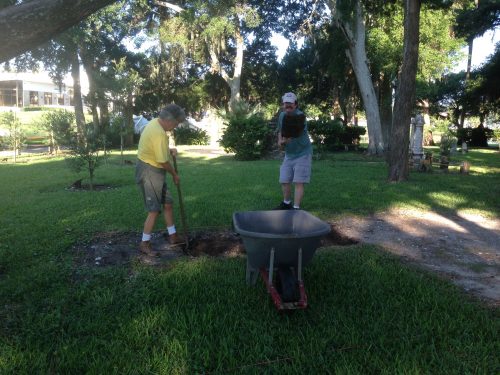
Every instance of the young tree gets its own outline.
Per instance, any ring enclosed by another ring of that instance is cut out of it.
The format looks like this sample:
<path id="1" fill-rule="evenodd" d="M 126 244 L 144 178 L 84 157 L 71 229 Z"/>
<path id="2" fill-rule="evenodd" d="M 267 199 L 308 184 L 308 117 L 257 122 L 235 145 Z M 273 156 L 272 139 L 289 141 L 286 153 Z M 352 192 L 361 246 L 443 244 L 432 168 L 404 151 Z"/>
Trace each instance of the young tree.
<path id="1" fill-rule="evenodd" d="M 18 162 L 17 161 L 17 156 L 20 152 L 21 146 L 25 138 L 24 134 L 21 128 L 21 123 L 19 119 L 13 111 L 8 111 L 10 112 L 5 112 L 0 115 L 0 124 L 4 125 L 8 129 L 9 133 L 7 137 L 7 142 L 13 151 L 14 163 Z"/>
<path id="2" fill-rule="evenodd" d="M 90 190 L 94 190 L 94 179 L 95 171 L 101 164 L 107 156 L 105 145 L 105 138 L 96 132 L 92 123 L 87 123 L 83 129 L 83 137 L 77 137 L 75 133 L 70 129 L 65 137 L 70 140 L 68 153 L 65 159 L 69 167 L 77 173 L 81 172 L 83 170 L 87 172 L 89 177 L 89 184 Z"/>

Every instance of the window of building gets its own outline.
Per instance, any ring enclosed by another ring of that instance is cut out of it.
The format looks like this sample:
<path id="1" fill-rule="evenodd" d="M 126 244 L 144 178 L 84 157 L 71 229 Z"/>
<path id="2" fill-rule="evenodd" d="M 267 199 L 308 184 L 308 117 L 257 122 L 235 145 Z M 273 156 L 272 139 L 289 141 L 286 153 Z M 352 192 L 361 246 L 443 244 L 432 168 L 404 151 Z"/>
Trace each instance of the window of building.
<path id="1" fill-rule="evenodd" d="M 11 107 L 13 106 L 17 106 L 16 91 L 15 89 L 0 89 L 0 106 L 7 106 Z"/>
<path id="2" fill-rule="evenodd" d="M 57 96 L 57 104 L 60 105 L 64 105 L 64 94 L 62 93 L 56 94 Z"/>
<path id="3" fill-rule="evenodd" d="M 53 104 L 52 97 L 52 93 L 46 92 L 44 92 L 44 105 L 51 105 Z"/>
<path id="4" fill-rule="evenodd" d="M 30 105 L 39 105 L 38 91 L 30 91 L 29 94 Z"/>

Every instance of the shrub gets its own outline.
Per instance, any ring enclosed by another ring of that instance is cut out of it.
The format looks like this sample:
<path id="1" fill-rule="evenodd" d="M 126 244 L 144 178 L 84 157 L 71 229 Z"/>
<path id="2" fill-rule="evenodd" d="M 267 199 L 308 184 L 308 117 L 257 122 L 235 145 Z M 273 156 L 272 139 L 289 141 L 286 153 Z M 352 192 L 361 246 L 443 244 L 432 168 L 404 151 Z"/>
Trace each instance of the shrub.
<path id="1" fill-rule="evenodd" d="M 500 148 L 500 128 L 498 128 L 493 130 L 493 137 L 492 139 L 496 140 L 496 141 L 498 144 L 499 150 Z"/>
<path id="2" fill-rule="evenodd" d="M 271 148 L 272 142 L 270 135 L 272 131 L 267 124 L 262 114 L 256 110 L 251 110 L 249 104 L 240 102 L 233 107 L 233 111 L 225 114 L 221 114 L 225 121 L 226 128 L 222 137 L 220 143 L 226 152 L 234 152 L 236 160 L 253 160 L 258 159 L 265 155 Z"/>
<path id="3" fill-rule="evenodd" d="M 45 136 L 32 136 L 30 137 L 26 137 L 24 144 L 29 145 L 41 145 L 39 144 L 45 145 L 49 145 L 50 143 L 50 138 Z"/>
<path id="4" fill-rule="evenodd" d="M 66 110 L 54 110 L 44 113 L 38 121 L 38 125 L 49 133 L 49 145 L 52 151 L 53 150 L 62 146 L 68 146 L 72 141 L 74 130 L 76 126 L 75 123 L 75 114 Z"/>
<path id="5" fill-rule="evenodd" d="M 202 130 L 203 129 L 192 128 L 188 126 L 178 126 L 174 131 L 174 139 L 176 145 L 209 145 L 209 137 L 206 131 Z"/>
<path id="6" fill-rule="evenodd" d="M 21 110 L 25 112 L 29 112 L 42 111 L 47 110 L 47 108 L 39 106 L 28 106 L 30 107 L 25 107 Z"/>
<path id="7" fill-rule="evenodd" d="M 308 130 L 315 144 L 319 151 L 332 151 L 340 148 L 346 145 L 358 144 L 362 135 L 366 134 L 366 129 L 359 126 L 345 126 L 340 119 L 332 120 L 321 119 L 319 120 L 313 120 L 308 122 Z"/>
<path id="8" fill-rule="evenodd" d="M 366 128 L 359 126 L 344 126 L 344 133 L 342 137 L 343 144 L 346 145 L 355 145 L 359 144 L 362 134 L 363 136 L 366 132 Z"/>
<path id="9" fill-rule="evenodd" d="M 475 147 L 488 147 L 487 140 L 494 137 L 494 131 L 481 125 L 477 126 L 479 127 L 473 128 L 465 128 L 457 130 L 457 136 L 460 142 L 458 143 L 465 142 L 470 146 Z"/>
<path id="10" fill-rule="evenodd" d="M 331 151 L 341 146 L 341 135 L 343 131 L 343 123 L 339 120 L 327 120 L 322 119 L 316 120 L 308 121 L 308 131 L 312 138 L 319 151 Z"/>
<path id="11" fill-rule="evenodd" d="M 443 156 L 449 156 L 451 152 L 452 145 L 457 142 L 457 139 L 450 134 L 444 134 L 441 136 L 440 149 L 440 155 Z"/>

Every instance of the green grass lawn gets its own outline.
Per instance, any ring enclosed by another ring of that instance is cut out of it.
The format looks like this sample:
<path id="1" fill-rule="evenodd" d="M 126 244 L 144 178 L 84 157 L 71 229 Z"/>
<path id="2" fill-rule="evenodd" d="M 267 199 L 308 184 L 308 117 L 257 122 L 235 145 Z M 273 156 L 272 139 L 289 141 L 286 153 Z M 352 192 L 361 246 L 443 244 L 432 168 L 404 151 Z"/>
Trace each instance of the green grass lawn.
<path id="1" fill-rule="evenodd" d="M 255 288 L 245 285 L 245 261 L 241 258 L 215 258 L 179 259 L 168 269 L 151 268 L 135 263 L 126 267 L 78 267 L 70 247 L 103 231 L 132 230 L 140 233 L 145 215 L 134 178 L 134 166 L 121 166 L 116 154 L 96 172 L 96 181 L 116 188 L 99 192 L 72 192 L 64 189 L 79 177 L 67 170 L 64 160 L 39 157 L 18 165 L 0 163 L 0 374 L 40 373 L 103 374 L 281 373 L 292 374 L 338 373 L 412 373 L 495 374 L 500 369 L 499 312 L 472 300 L 448 282 L 404 264 L 374 247 L 365 245 L 321 249 L 304 272 L 310 304 L 309 309 L 282 316 L 276 312 L 260 281 Z M 365 214 L 397 207 L 409 207 L 451 213 L 466 209 L 496 218 L 500 213 L 500 154 L 491 150 L 475 150 L 455 158 L 472 162 L 472 173 L 466 177 L 454 172 L 426 174 L 412 173 L 410 181 L 399 184 L 386 183 L 387 167 L 379 160 L 352 153 L 335 154 L 314 162 L 312 184 L 307 187 L 303 208 L 325 220 L 347 213 Z M 190 228 L 230 227 L 233 211 L 273 208 L 281 199 L 277 180 L 280 161 L 237 162 L 228 156 L 208 158 L 184 151 L 177 160 Z"/>

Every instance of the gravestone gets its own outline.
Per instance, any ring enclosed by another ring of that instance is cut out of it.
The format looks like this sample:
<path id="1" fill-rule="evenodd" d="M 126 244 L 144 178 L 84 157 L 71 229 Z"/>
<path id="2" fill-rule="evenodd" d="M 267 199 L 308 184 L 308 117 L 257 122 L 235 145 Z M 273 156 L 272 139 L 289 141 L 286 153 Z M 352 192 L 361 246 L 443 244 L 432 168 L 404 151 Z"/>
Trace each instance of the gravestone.
<path id="1" fill-rule="evenodd" d="M 418 114 L 412 123 L 412 136 L 410 144 L 411 146 L 411 154 L 414 165 L 416 169 L 420 169 L 420 165 L 423 159 L 424 159 L 423 140 L 424 117 L 420 114 Z"/>
<path id="2" fill-rule="evenodd" d="M 451 143 L 450 149 L 450 153 L 451 155 L 455 155 L 457 152 L 457 140 L 455 139 L 453 139 Z"/>

